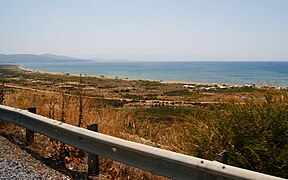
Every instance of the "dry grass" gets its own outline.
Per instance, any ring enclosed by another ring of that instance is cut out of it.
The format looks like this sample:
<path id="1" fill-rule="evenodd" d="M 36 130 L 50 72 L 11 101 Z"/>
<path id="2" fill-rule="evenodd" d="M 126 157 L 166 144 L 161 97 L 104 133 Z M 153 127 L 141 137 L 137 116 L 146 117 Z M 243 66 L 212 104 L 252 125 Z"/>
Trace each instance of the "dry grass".
<path id="1" fill-rule="evenodd" d="M 99 103 L 97 99 L 89 98 L 84 98 L 85 105 L 83 114 L 84 116 L 83 127 L 87 127 L 87 125 L 97 123 L 99 127 L 99 132 L 129 140 L 131 140 L 142 143 L 153 145 L 149 140 L 145 140 L 136 135 L 134 136 L 127 133 L 130 129 L 130 126 L 133 121 L 130 110 L 115 110 L 114 108 L 110 107 L 103 108 L 103 104 Z M 61 94 L 53 93 L 44 93 L 25 90 L 13 90 L 15 91 L 6 93 L 4 104 L 10 106 L 22 109 L 26 109 L 29 107 L 37 107 L 37 114 L 42 115 L 47 117 L 51 116 L 52 108 L 54 112 L 54 119 L 61 120 Z M 105 174 L 107 178 L 116 179 L 116 178 L 127 179 L 164 179 L 161 177 L 155 176 L 150 173 L 109 160 L 101 157 L 100 162 L 101 173 Z M 35 143 L 32 144 L 31 148 L 39 153 L 42 157 L 59 158 L 61 151 L 61 144 L 47 137 L 37 134 L 35 138 Z M 83 153 L 84 157 L 79 158 L 74 148 L 67 146 L 70 152 L 66 157 L 63 157 L 66 167 L 79 172 L 87 172 L 87 157 Z M 65 98 L 65 122 L 77 126 L 79 110 L 77 96 L 67 95 Z M 24 136 L 24 129 L 17 126 L 6 126 L 5 131 L 15 134 L 20 138 Z"/>
<path id="2" fill-rule="evenodd" d="M 287 177 L 288 147 L 287 91 L 265 90 L 256 90 L 252 92 L 227 92 L 223 91 L 212 93 L 195 92 L 182 95 L 178 85 L 164 85 L 155 82 L 137 81 L 126 82 L 115 80 L 107 81 L 90 78 L 85 81 L 89 86 L 102 87 L 85 92 L 89 97 L 85 96 L 83 100 L 84 104 L 83 111 L 83 127 L 94 123 L 98 124 L 100 132 L 106 134 L 182 153 L 213 160 L 216 154 L 225 149 L 229 151 L 231 156 L 229 163 L 233 165 L 284 177 Z M 59 89 L 49 85 L 50 91 L 45 91 L 44 86 L 37 86 L 38 90 L 28 89 L 36 85 L 27 83 L 25 89 L 10 88 L 5 91 L 4 105 L 25 109 L 33 106 L 37 108 L 37 114 L 60 120 L 62 107 L 62 97 Z M 86 172 L 87 157 L 69 146 L 69 152 L 61 150 L 61 144 L 55 142 L 46 137 L 37 135 L 37 143 L 33 144 L 32 148 L 43 156 L 58 157 L 64 153 L 64 160 L 67 167 L 79 172 Z M 129 108 L 132 103 L 122 107 L 122 101 L 102 99 L 98 97 L 115 98 L 126 96 L 145 97 L 151 94 L 158 100 L 184 101 L 183 100 L 215 102 L 226 102 L 222 104 L 211 104 L 207 106 L 195 105 L 188 107 L 169 104 L 154 106 L 147 108 L 140 103 Z M 105 159 L 101 157 L 101 172 L 113 179 L 117 178 L 124 179 L 157 179 L 161 178 L 131 167 Z M 79 114 L 79 101 L 74 88 L 70 95 L 65 94 L 65 122 L 77 126 Z M 21 139 L 24 133 L 23 129 L 14 126 L 6 127 L 7 132 L 11 132 Z M 67 77 L 70 82 L 75 82 L 77 78 Z M 126 86 L 132 87 L 126 92 L 121 92 Z M 113 106 L 120 106 L 123 108 L 117 108 Z M 38 78 L 44 78 L 38 74 Z M 96 81 L 98 85 L 93 85 Z"/>

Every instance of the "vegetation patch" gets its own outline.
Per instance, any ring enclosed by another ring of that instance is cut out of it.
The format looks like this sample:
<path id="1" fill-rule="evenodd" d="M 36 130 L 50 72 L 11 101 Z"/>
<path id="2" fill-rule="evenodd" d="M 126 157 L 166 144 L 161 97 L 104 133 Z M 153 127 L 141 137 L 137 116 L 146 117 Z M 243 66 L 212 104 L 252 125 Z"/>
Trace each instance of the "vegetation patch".
<path id="1" fill-rule="evenodd" d="M 183 107 L 179 107 L 161 106 L 153 106 L 150 108 L 138 110 L 134 113 L 134 117 L 137 119 L 149 120 L 152 123 L 169 123 L 173 121 L 182 121 L 187 120 L 188 115 L 192 114 L 193 110 L 191 108 Z"/>
<path id="2" fill-rule="evenodd" d="M 164 91 L 163 95 L 170 96 L 184 96 L 191 95 L 191 92 L 190 91 L 186 89 L 181 89 L 183 90 L 176 90 L 165 92 Z"/>
<path id="3" fill-rule="evenodd" d="M 105 99 L 104 102 L 105 104 L 116 107 L 122 107 L 126 104 L 128 103 L 126 101 L 118 100 L 109 100 Z"/>
<path id="4" fill-rule="evenodd" d="M 265 89 L 256 88 L 244 87 L 239 87 L 241 88 L 237 88 L 223 89 L 218 89 L 214 91 L 217 92 L 230 93 L 234 93 L 249 92 L 259 92 L 264 93 L 268 91 Z"/>
<path id="5" fill-rule="evenodd" d="M 194 114 L 191 129 L 184 137 L 187 142 L 188 147 L 187 152 L 195 156 L 207 159 L 214 159 L 215 155 L 222 150 L 226 150 L 229 151 L 229 159 L 228 163 L 231 165 L 277 176 L 288 177 L 288 115 L 287 111 L 288 107 L 288 100 L 287 92 L 282 93 L 279 97 L 273 96 L 272 100 L 264 103 L 262 102 L 256 102 L 252 99 L 248 100 L 242 105 L 235 103 L 226 104 L 226 105 L 219 109 L 209 110 L 209 113 Z M 278 100 L 280 96 L 282 100 Z"/>
<path id="6" fill-rule="evenodd" d="M 118 86 L 109 85 L 106 85 L 102 86 L 98 86 L 98 88 L 103 89 L 107 89 L 116 88 Z"/>
<path id="7" fill-rule="evenodd" d="M 141 81 L 144 83 L 140 85 L 142 85 L 148 87 L 162 86 L 164 86 L 164 84 L 156 81 Z"/>
<path id="8" fill-rule="evenodd" d="M 122 97 L 124 98 L 136 100 L 144 100 L 145 99 L 144 96 L 140 95 L 132 94 L 123 94 Z"/>

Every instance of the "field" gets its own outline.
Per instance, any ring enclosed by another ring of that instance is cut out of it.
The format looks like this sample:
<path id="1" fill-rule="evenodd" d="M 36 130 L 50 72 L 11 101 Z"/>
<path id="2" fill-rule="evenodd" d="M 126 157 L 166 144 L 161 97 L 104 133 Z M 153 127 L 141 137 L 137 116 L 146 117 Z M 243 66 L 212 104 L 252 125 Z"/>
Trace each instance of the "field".
<path id="1" fill-rule="evenodd" d="M 187 89 L 182 83 L 169 83 L 158 81 L 149 81 L 87 76 L 83 75 L 57 74 L 22 70 L 16 66 L 0 66 L 1 82 L 3 82 L 0 91 L 1 103 L 5 105 L 25 109 L 36 106 L 38 114 L 84 128 L 93 123 L 98 123 L 100 132 L 125 139 L 206 159 L 214 160 L 216 155 L 223 150 L 229 151 L 228 164 L 281 177 L 288 178 L 288 91 L 271 88 L 243 87 L 227 89 L 205 90 L 204 88 L 212 85 L 202 84 L 188 84 L 196 88 Z M 29 148 L 41 159 L 48 164 L 57 168 L 75 178 L 85 176 L 87 156 L 83 152 L 38 134 L 35 142 Z M 112 179 L 165 179 L 146 172 L 103 158 L 101 158 L 100 173 Z M 16 143 L 21 144 L 21 138 L 24 132 L 22 128 L 1 122 L 1 135 L 8 137 Z"/>

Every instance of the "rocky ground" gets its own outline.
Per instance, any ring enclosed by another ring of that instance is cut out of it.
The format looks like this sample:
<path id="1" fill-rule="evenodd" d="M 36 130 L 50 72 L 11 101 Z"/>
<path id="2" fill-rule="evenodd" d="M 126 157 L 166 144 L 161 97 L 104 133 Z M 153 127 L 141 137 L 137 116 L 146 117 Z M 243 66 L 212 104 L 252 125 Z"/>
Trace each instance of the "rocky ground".
<path id="1" fill-rule="evenodd" d="M 6 139 L 1 136 L 0 137 L 0 178 L 1 180 L 8 179 L 6 180 L 15 179 L 70 179 L 69 177 L 63 174 L 62 174 L 57 171 L 46 166 L 39 161 L 32 157 L 31 155 L 24 151 L 19 147 L 10 142 Z"/>

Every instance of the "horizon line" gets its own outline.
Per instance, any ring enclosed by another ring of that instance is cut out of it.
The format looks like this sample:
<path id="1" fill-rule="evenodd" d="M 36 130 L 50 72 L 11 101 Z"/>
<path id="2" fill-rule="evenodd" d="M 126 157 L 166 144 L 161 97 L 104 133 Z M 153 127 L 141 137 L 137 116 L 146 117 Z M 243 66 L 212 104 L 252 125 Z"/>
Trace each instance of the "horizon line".
<path id="1" fill-rule="evenodd" d="M 82 57 L 80 57 L 76 55 L 71 55 L 73 56 L 67 55 L 62 55 L 50 53 L 32 54 L 34 53 L 15 53 L 11 54 L 1 53 L 0 55 L 4 55 L 8 56 L 15 55 L 28 55 L 43 56 L 47 56 L 47 55 L 63 57 L 74 59 L 85 60 L 93 60 L 97 61 L 98 60 L 117 61 L 148 61 L 152 62 L 161 61 L 288 61 L 288 57 L 286 58 L 229 58 L 225 57 L 221 58 L 222 57 L 208 58 L 178 58 L 180 59 L 172 58 L 174 59 L 166 58 L 146 58 L 148 59 L 140 58 L 115 58 L 95 57 L 88 58 Z"/>

